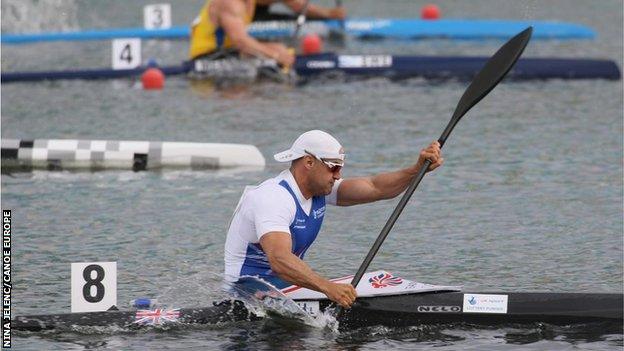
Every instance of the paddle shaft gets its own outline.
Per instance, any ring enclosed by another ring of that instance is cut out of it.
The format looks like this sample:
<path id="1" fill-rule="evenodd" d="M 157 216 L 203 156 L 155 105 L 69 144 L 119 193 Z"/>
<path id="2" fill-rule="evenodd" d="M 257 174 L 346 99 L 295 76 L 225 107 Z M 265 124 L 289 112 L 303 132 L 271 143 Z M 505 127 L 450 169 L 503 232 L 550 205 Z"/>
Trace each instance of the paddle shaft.
<path id="1" fill-rule="evenodd" d="M 393 211 L 380 233 L 375 242 L 362 263 L 360 267 L 352 279 L 351 283 L 355 288 L 359 282 L 386 238 L 417 187 L 424 176 L 428 168 L 431 164 L 431 160 L 426 160 L 416 177 L 411 182 L 406 191 Z"/>
<path id="2" fill-rule="evenodd" d="M 306 14 L 307 10 L 310 0 L 307 0 L 301 10 L 297 17 L 296 22 L 296 26 L 293 35 L 291 39 L 291 46 L 288 50 L 294 55 L 296 54 L 297 40 L 299 32 L 301 28 L 305 22 L 306 18 L 305 14 Z M 282 69 L 282 73 L 288 75 L 290 72 L 291 67 L 283 66 Z"/>
<path id="3" fill-rule="evenodd" d="M 293 48 L 296 47 L 296 42 L 301 28 L 305 23 L 306 19 L 306 15 L 307 9 L 309 5 L 310 0 L 307 0 L 301 10 L 297 17 L 296 21 L 296 25 L 291 42 Z"/>
<path id="4" fill-rule="evenodd" d="M 438 140 L 441 148 L 455 126 L 462 117 L 500 82 L 517 61 L 527 45 L 532 33 L 531 26 L 511 39 L 499 49 L 485 65 L 468 87 L 460 99 L 451 119 Z M 426 160 L 421 168 L 410 184 L 385 225 L 351 282 L 352 287 L 356 287 L 401 213 L 430 166 L 432 161 Z"/>
<path id="5" fill-rule="evenodd" d="M 356 287 L 383 243 L 400 215 L 429 168 L 431 162 L 428 158 L 419 171 L 417 175 L 413 178 L 404 194 L 390 216 L 380 233 L 375 242 L 362 263 L 351 282 L 354 287 Z M 450 131 L 447 125 L 447 127 L 438 140 L 441 149 L 450 134 Z"/>
<path id="6" fill-rule="evenodd" d="M 345 19 L 341 19 L 340 22 L 341 29 L 343 32 L 344 34 L 345 30 Z M 342 7 L 342 0 L 336 0 L 336 6 L 338 7 Z"/>

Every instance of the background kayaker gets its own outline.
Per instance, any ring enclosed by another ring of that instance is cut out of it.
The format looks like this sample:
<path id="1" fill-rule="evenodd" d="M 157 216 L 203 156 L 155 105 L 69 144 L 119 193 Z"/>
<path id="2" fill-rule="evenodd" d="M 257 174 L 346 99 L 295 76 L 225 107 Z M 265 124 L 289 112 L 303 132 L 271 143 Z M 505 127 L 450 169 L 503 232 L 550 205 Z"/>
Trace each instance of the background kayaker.
<path id="1" fill-rule="evenodd" d="M 189 54 L 191 60 L 206 57 L 212 57 L 219 58 L 223 55 L 241 54 L 251 56 L 258 56 L 273 59 L 285 67 L 290 67 L 294 62 L 294 54 L 284 44 L 275 42 L 260 42 L 247 33 L 247 26 L 251 23 L 256 5 L 255 0 L 208 0 L 202 8 L 198 16 L 192 23 Z"/>

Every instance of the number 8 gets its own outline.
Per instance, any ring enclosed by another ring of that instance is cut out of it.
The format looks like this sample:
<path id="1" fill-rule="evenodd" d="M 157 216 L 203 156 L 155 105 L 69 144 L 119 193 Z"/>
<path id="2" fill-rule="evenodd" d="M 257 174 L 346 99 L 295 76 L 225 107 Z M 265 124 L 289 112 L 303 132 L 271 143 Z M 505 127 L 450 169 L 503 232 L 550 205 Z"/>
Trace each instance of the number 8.
<path id="1" fill-rule="evenodd" d="M 85 300 L 91 303 L 95 303 L 99 302 L 103 299 L 105 291 L 104 285 L 101 283 L 105 276 L 104 270 L 101 266 L 97 265 L 90 265 L 84 268 L 83 277 L 86 283 L 83 287 L 83 296 Z M 91 286 L 96 286 L 96 292 L 95 296 L 91 296 Z M 94 270 L 96 273 L 95 279 L 91 279 L 91 274 Z"/>

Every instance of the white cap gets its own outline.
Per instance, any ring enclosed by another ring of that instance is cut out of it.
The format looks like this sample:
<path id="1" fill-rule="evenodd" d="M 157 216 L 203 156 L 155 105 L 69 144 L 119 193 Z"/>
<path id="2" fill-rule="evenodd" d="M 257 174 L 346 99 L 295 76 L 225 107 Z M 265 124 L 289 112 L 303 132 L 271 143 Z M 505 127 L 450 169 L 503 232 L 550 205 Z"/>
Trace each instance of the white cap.
<path id="1" fill-rule="evenodd" d="M 319 158 L 328 159 L 339 159 L 344 161 L 345 155 L 342 145 L 331 135 L 321 130 L 312 130 L 304 133 L 299 136 L 292 145 L 290 149 L 284 151 L 274 155 L 274 159 L 279 162 L 286 162 L 295 160 L 304 156 L 308 153 L 311 153 Z"/>

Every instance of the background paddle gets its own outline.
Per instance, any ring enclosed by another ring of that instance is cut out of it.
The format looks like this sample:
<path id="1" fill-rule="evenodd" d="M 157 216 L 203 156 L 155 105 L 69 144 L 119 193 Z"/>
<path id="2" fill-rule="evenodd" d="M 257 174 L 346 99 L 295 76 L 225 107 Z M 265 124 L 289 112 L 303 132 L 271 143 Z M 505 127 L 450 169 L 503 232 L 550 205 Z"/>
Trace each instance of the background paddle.
<path id="1" fill-rule="evenodd" d="M 329 35 L 328 39 L 333 42 L 341 46 L 344 46 L 346 41 L 346 24 L 345 26 L 346 19 L 339 19 L 340 29 L 333 29 L 333 28 L 329 30 Z M 335 3 L 336 3 L 336 7 L 342 7 L 343 5 L 341 0 L 336 0 Z"/>
<path id="2" fill-rule="evenodd" d="M 518 60 L 529 41 L 532 33 L 532 27 L 530 27 L 515 36 L 502 46 L 487 62 L 468 87 L 462 96 L 449 123 L 438 140 L 441 148 L 458 122 L 467 112 L 490 92 L 504 77 Z M 352 280 L 351 284 L 356 287 L 385 239 L 415 190 L 424 176 L 431 162 L 428 159 L 412 181 L 396 207 Z M 342 311 L 340 309 L 337 318 L 341 317 Z"/>
<path id="3" fill-rule="evenodd" d="M 291 42 L 293 48 L 297 48 L 297 38 L 302 26 L 305 24 L 306 19 L 306 15 L 307 9 L 309 5 L 310 0 L 307 0 L 301 10 L 297 17 L 295 30 L 292 37 Z"/>
<path id="4" fill-rule="evenodd" d="M 296 50 L 298 42 L 297 41 L 299 33 L 306 20 L 306 15 L 307 9 L 309 5 L 310 0 L 306 0 L 300 12 L 297 17 L 295 29 L 291 38 L 290 42 L 291 46 L 288 50 L 294 55 L 296 55 Z M 289 74 L 291 67 L 286 67 L 286 66 L 281 69 L 284 74 Z"/>

